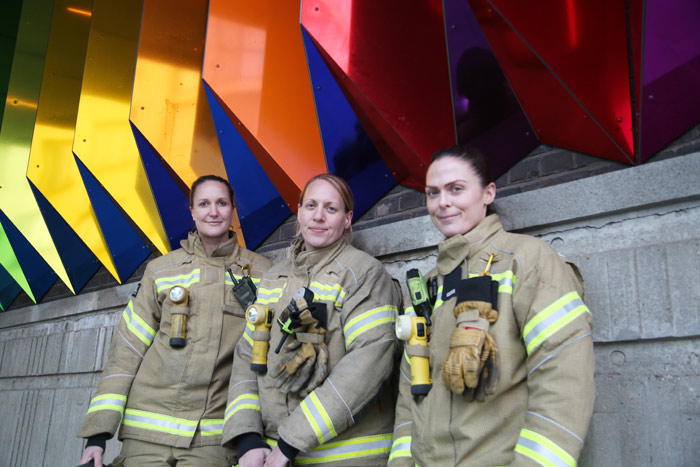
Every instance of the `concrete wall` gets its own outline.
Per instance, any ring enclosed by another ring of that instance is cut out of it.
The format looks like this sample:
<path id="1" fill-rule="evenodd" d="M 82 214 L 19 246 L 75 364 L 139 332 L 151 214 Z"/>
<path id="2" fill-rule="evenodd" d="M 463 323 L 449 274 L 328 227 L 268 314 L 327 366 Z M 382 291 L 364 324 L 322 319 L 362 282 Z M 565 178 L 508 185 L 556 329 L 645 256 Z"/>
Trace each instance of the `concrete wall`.
<path id="1" fill-rule="evenodd" d="M 538 236 L 578 263 L 587 281 L 586 300 L 594 316 L 597 397 L 594 416 L 580 465 L 589 466 L 634 466 L 657 465 L 694 466 L 700 462 L 700 289 L 695 285 L 700 282 L 700 153 L 695 153 L 542 189 L 500 198 L 495 205 L 507 229 Z M 0 432 L 0 465 L 77 465 L 82 444 L 74 435 L 84 414 L 121 311 L 136 285 L 128 284 L 0 314 Z M 435 244 L 442 239 L 425 216 L 356 231 L 353 242 L 382 260 L 390 272 L 400 280 L 408 267 L 418 267 L 427 272 L 436 259 Z M 109 442 L 106 457 L 110 460 L 118 451 L 118 441 Z M 265 254 L 278 259 L 286 252 L 272 249 Z"/>

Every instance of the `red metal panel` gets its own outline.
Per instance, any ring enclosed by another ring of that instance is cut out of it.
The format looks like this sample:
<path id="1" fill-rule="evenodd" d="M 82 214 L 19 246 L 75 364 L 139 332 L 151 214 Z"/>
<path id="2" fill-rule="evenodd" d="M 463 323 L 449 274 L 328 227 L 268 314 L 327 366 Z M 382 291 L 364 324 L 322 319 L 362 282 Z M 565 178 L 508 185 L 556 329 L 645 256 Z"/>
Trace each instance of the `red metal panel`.
<path id="1" fill-rule="evenodd" d="M 423 186 L 426 166 L 434 150 L 456 143 L 444 29 L 442 2 L 438 0 L 428 0 L 407 2 L 396 0 L 377 2 L 345 0 L 307 0 L 302 3 L 301 23 L 308 31 L 379 151 L 396 178 L 406 185 L 418 188 Z"/>
<path id="2" fill-rule="evenodd" d="M 627 163 L 633 163 L 633 143 L 624 3 L 600 1 L 566 1 L 544 0 L 536 3 L 507 0 L 469 0 L 491 45 L 507 75 L 540 140 L 548 144 L 557 145 Z"/>

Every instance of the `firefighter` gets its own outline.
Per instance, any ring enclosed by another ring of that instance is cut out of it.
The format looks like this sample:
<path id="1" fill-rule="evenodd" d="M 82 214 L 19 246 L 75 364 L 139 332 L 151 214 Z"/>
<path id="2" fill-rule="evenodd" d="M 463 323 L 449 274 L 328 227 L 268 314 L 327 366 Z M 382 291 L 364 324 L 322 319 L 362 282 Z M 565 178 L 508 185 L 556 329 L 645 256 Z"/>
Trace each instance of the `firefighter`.
<path id="1" fill-rule="evenodd" d="M 148 263 L 138 290 L 125 308 L 113 337 L 106 365 L 78 435 L 89 440 L 79 463 L 94 461 L 95 466 L 101 466 L 106 439 L 112 438 L 120 425 L 119 438 L 123 443 L 121 453 L 114 465 L 134 466 L 153 463 L 160 465 L 229 466 L 235 458 L 235 453 L 221 446 L 221 433 L 234 346 L 245 328 L 245 308 L 255 297 L 255 284 L 271 264 L 268 260 L 239 246 L 235 234 L 230 229 L 234 209 L 232 189 L 227 180 L 208 174 L 193 183 L 190 195 L 190 207 L 196 230 L 180 243 L 182 247 Z"/>
<path id="2" fill-rule="evenodd" d="M 427 208 L 433 223 L 446 238 L 438 247 L 437 267 L 426 276 L 426 282 L 436 284 L 431 326 L 428 330 L 428 355 L 432 387 L 426 395 L 411 395 L 411 369 L 408 357 L 401 359 L 400 386 L 389 466 L 502 466 L 575 465 L 583 446 L 593 408 L 594 396 L 594 361 L 591 314 L 583 301 L 583 282 L 577 268 L 543 242 L 532 237 L 505 232 L 496 214 L 487 215 L 487 209 L 494 199 L 496 188 L 490 177 L 484 157 L 475 149 L 455 146 L 438 151 L 433 157 L 426 179 Z"/>
<path id="3" fill-rule="evenodd" d="M 348 465 L 385 465 L 390 450 L 394 405 L 391 388 L 386 382 L 391 373 L 395 348 L 394 322 L 401 299 L 399 288 L 378 260 L 351 246 L 349 242 L 353 205 L 352 194 L 345 181 L 335 175 L 323 174 L 311 179 L 302 192 L 298 208 L 297 235 L 290 248 L 290 258 L 272 268 L 264 275 L 258 290 L 256 306 L 274 309 L 275 324 L 267 335 L 250 325 L 236 346 L 224 426 L 224 441 L 237 445 L 240 466 L 280 466 L 288 463 Z M 265 371 L 256 372 L 250 367 L 254 340 L 267 338 L 270 342 Z"/>

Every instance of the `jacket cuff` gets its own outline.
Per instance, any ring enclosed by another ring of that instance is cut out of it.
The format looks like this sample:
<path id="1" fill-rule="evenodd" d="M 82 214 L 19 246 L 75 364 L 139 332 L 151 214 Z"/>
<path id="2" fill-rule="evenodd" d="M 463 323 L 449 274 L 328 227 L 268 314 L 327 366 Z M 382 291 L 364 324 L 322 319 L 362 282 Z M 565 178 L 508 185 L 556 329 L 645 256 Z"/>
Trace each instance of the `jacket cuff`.
<path id="1" fill-rule="evenodd" d="M 238 436 L 231 441 L 236 446 L 237 454 L 239 459 L 247 452 L 253 449 L 259 448 L 263 448 L 270 449 L 270 446 L 263 441 L 261 435 L 257 433 L 250 432 Z"/>
<path id="2" fill-rule="evenodd" d="M 106 446 L 106 440 L 112 437 L 109 433 L 99 433 L 101 434 L 94 435 L 87 438 L 87 442 L 85 448 L 93 446 L 101 447 L 104 453 Z"/>
<path id="3" fill-rule="evenodd" d="M 278 446 L 281 452 L 292 462 L 300 450 L 290 445 L 281 438 L 278 438 Z"/>

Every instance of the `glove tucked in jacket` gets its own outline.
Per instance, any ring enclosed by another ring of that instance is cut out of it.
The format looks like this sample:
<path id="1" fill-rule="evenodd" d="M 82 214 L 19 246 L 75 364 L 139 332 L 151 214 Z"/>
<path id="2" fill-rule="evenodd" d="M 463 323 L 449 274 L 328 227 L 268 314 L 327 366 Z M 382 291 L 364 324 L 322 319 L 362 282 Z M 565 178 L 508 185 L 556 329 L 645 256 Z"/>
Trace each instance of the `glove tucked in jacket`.
<path id="1" fill-rule="evenodd" d="M 498 313 L 494 307 L 497 297 L 497 283 L 488 276 L 482 276 L 460 281 L 457 291 L 457 304 L 453 312 L 457 322 L 450 340 L 450 349 L 443 363 L 442 379 L 447 389 L 458 394 L 463 394 L 469 401 L 475 397 L 479 401 L 485 400 L 485 396 L 495 393 L 498 382 L 500 366 L 498 348 L 489 331 L 489 326 L 497 321 Z"/>
<path id="2" fill-rule="evenodd" d="M 307 303 L 303 297 L 297 297 L 296 303 L 299 313 L 300 325 L 294 328 L 294 340 L 283 348 L 287 356 L 283 359 L 284 363 L 271 376 L 275 379 L 274 386 L 284 393 L 300 393 L 304 395 L 309 393 L 325 380 L 328 373 L 328 350 L 324 340 L 326 331 L 326 305 L 322 303 Z"/>

